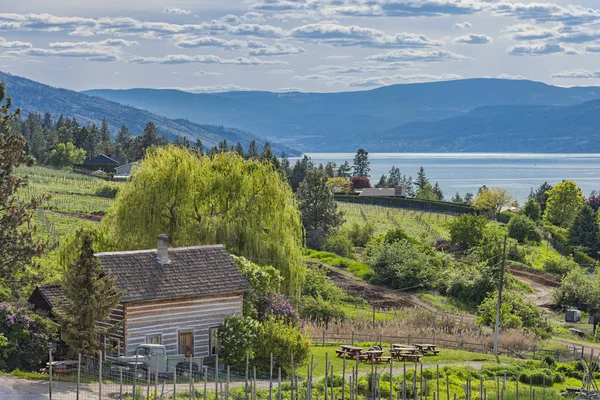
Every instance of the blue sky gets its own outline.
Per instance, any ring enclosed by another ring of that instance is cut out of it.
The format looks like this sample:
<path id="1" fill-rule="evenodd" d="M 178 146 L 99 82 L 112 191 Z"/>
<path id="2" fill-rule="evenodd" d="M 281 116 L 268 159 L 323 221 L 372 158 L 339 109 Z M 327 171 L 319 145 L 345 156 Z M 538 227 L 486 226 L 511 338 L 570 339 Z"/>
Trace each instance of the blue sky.
<path id="1" fill-rule="evenodd" d="M 155 88 L 179 88 L 195 92 L 255 89 L 275 91 L 335 91 L 362 90 L 390 84 L 478 77 L 525 78 L 564 86 L 600 84 L 600 2 L 593 0 L 554 1 L 550 3 L 526 1 L 462 0 L 194 0 L 159 1 L 155 0 L 22 0 L 7 2 L 0 9 L 0 70 L 58 86 L 73 89 L 150 87 Z"/>

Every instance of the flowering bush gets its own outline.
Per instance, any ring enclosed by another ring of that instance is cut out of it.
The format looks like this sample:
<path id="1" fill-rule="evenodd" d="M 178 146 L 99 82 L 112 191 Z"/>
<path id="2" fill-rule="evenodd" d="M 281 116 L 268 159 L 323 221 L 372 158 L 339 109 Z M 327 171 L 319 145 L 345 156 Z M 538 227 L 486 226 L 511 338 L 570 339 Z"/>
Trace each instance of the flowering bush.
<path id="1" fill-rule="evenodd" d="M 271 266 L 260 266 L 253 263 L 244 257 L 232 256 L 232 258 L 248 281 L 252 288 L 252 292 L 247 292 L 244 297 L 243 311 L 246 316 L 258 317 L 256 308 L 260 299 L 270 294 L 274 294 L 279 292 L 283 279 L 278 270 Z"/>
<path id="2" fill-rule="evenodd" d="M 281 319 L 287 323 L 299 326 L 301 321 L 296 311 L 288 299 L 284 295 L 271 293 L 259 299 L 258 306 L 258 316 L 260 321 L 264 321 L 270 317 L 273 317 L 277 319 Z"/>
<path id="3" fill-rule="evenodd" d="M 219 355 L 225 365 L 240 367 L 245 366 L 247 354 L 251 361 L 254 357 L 254 348 L 257 336 L 261 328 L 259 322 L 249 317 L 228 316 L 219 328 L 217 334 L 220 344 Z"/>
<path id="4" fill-rule="evenodd" d="M 28 370 L 33 370 L 38 369 L 48 353 L 49 342 L 56 338 L 57 330 L 57 325 L 48 319 L 35 314 L 27 310 L 16 307 L 5 302 L 0 302 L 0 335 L 7 339 L 2 341 L 5 345 L 0 347 L 0 369 L 7 371 L 11 371 L 15 369 Z"/>
<path id="5" fill-rule="evenodd" d="M 351 178 L 352 189 L 356 189 L 371 188 L 371 185 L 369 179 L 364 177 L 355 176 Z"/>

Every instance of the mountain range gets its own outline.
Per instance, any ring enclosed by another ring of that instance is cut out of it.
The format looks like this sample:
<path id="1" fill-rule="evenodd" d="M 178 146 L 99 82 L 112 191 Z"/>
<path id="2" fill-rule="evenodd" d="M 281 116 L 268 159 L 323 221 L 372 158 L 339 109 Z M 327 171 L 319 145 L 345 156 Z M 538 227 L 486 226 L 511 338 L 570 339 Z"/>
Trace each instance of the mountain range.
<path id="1" fill-rule="evenodd" d="M 80 124 L 100 124 L 103 118 L 106 118 L 114 134 L 121 125 L 125 124 L 134 135 L 141 134 L 147 122 L 152 122 L 156 125 L 160 135 L 166 135 L 171 141 L 177 137 L 181 139 L 185 136 L 193 143 L 199 138 L 205 147 L 212 147 L 225 139 L 229 144 L 242 143 L 246 148 L 253 139 L 257 143 L 260 150 L 266 140 L 242 129 L 225 127 L 223 123 L 214 125 L 198 122 L 193 122 L 184 118 L 171 119 L 162 115 L 82 93 L 65 89 L 56 88 L 28 79 L 5 73 L 0 71 L 0 81 L 6 84 L 8 95 L 12 98 L 14 107 L 20 107 L 24 116 L 30 112 L 43 113 L 50 112 L 55 119 L 61 114 L 66 117 L 76 118 Z M 301 155 L 300 152 L 289 147 L 272 142 L 271 145 L 275 154 Z"/>
<path id="2" fill-rule="evenodd" d="M 600 98 L 600 87 L 559 87 L 526 80 L 483 79 L 393 85 L 365 91 L 332 93 L 276 93 L 257 91 L 210 93 L 190 93 L 185 91 L 161 89 L 89 90 L 86 94 L 144 109 L 172 118 L 185 118 L 195 122 L 214 124 L 225 124 L 250 131 L 274 141 L 308 152 L 343 151 L 353 152 L 360 147 L 379 152 L 402 151 L 496 151 L 527 152 L 588 152 L 595 148 L 596 127 L 600 121 L 600 113 L 595 112 L 600 104 L 593 101 Z"/>

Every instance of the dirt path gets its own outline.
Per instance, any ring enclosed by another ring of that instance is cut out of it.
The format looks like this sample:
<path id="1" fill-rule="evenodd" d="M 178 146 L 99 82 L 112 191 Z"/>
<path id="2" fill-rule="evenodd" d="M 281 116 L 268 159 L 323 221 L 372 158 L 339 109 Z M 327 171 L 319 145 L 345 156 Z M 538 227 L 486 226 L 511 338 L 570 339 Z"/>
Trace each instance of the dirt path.
<path id="1" fill-rule="evenodd" d="M 548 308 L 552 307 L 553 297 L 553 293 L 556 288 L 560 286 L 560 278 L 548 273 L 518 266 L 512 266 L 510 270 L 513 276 L 520 281 L 530 286 L 534 291 L 534 293 L 530 293 L 525 296 L 541 307 Z"/>

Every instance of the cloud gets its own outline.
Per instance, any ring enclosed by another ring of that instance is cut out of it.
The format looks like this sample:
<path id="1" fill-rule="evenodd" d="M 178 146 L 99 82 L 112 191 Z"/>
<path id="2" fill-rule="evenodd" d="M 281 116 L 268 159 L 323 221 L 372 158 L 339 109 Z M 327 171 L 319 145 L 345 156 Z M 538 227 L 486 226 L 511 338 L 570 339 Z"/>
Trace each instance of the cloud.
<path id="1" fill-rule="evenodd" d="M 365 87 L 384 86 L 402 83 L 410 83 L 427 82 L 462 79 L 462 75 L 450 74 L 443 74 L 438 76 L 426 74 L 404 75 L 400 74 L 400 75 L 373 77 L 350 81 L 348 84 L 349 87 Z"/>
<path id="2" fill-rule="evenodd" d="M 214 93 L 232 91 L 252 91 L 258 89 L 252 88 L 244 87 L 233 84 L 225 84 L 223 85 L 200 86 L 188 87 L 171 87 L 165 89 L 172 89 L 190 92 L 193 93 Z"/>
<path id="3" fill-rule="evenodd" d="M 207 75 L 214 76 L 219 76 L 223 74 L 219 72 L 216 72 L 200 70 L 201 71 L 197 71 L 192 74 L 194 76 L 209 76 Z"/>
<path id="4" fill-rule="evenodd" d="M 305 49 L 301 47 L 296 47 L 290 44 L 275 43 L 275 45 L 251 49 L 248 54 L 251 56 L 273 56 L 292 55 L 296 55 L 306 53 Z"/>
<path id="5" fill-rule="evenodd" d="M 508 49 L 508 53 L 511 55 L 520 56 L 527 56 L 525 55 L 535 56 L 555 54 L 573 55 L 578 53 L 575 50 L 566 48 L 559 44 L 545 43 L 547 44 L 535 45 L 517 45 L 513 46 Z"/>
<path id="6" fill-rule="evenodd" d="M 555 73 L 552 74 L 552 78 L 575 79 L 593 79 L 600 78 L 600 71 L 590 71 L 583 69 L 577 69 L 569 71 L 568 70 Z"/>
<path id="7" fill-rule="evenodd" d="M 499 79 L 518 80 L 528 80 L 528 78 L 524 76 L 520 75 L 516 75 L 505 73 L 501 73 L 495 78 Z"/>
<path id="8" fill-rule="evenodd" d="M 479 44 L 487 44 L 491 42 L 492 38 L 484 34 L 478 34 L 470 33 L 470 34 L 456 38 L 454 41 L 455 43 L 468 44 L 478 45 Z"/>
<path id="9" fill-rule="evenodd" d="M 469 22 L 465 22 L 467 21 L 460 23 L 456 23 L 452 26 L 456 30 L 463 30 L 470 29 L 472 26 L 473 25 Z"/>
<path id="10" fill-rule="evenodd" d="M 236 40 L 227 40 L 212 36 L 204 36 L 196 39 L 180 41 L 176 43 L 176 46 L 184 48 L 212 47 L 218 47 L 226 49 L 237 49 L 246 48 L 248 44 L 244 41 Z"/>
<path id="11" fill-rule="evenodd" d="M 468 59 L 468 57 L 455 53 L 443 50 L 428 51 L 424 50 L 418 50 L 406 49 L 404 50 L 396 50 L 381 54 L 372 55 L 366 58 L 367 61 L 388 62 L 442 62 Z"/>
<path id="12" fill-rule="evenodd" d="M 531 41 L 551 38 L 555 36 L 558 32 L 554 29 L 549 29 L 540 27 L 533 25 L 521 24 L 506 27 L 507 32 L 511 33 L 510 37 L 514 40 L 521 41 Z"/>
<path id="13" fill-rule="evenodd" d="M 256 65 L 264 65 L 287 64 L 286 62 L 278 61 L 267 61 L 252 57 L 252 58 L 239 57 L 234 59 L 224 59 L 214 55 L 165 55 L 167 56 L 155 57 L 134 57 L 128 60 L 129 63 L 136 64 L 187 64 L 191 63 L 208 64 L 235 65 L 251 66 Z"/>
<path id="14" fill-rule="evenodd" d="M 277 70 L 270 70 L 266 71 L 267 74 L 280 75 L 292 74 L 296 72 L 295 71 L 290 69 L 279 69 Z"/>
<path id="15" fill-rule="evenodd" d="M 49 47 L 54 48 L 61 48 L 65 49 L 70 48 L 81 48 L 104 47 L 127 47 L 136 46 L 140 44 L 136 41 L 129 41 L 121 39 L 109 39 L 105 40 L 96 42 L 54 42 L 49 44 Z"/>
<path id="16" fill-rule="evenodd" d="M 357 26 L 347 26 L 330 23 L 315 23 L 301 26 L 293 29 L 290 34 L 293 38 L 310 41 L 329 44 L 336 46 L 354 46 L 378 48 L 407 48 L 441 46 L 442 42 L 430 39 L 424 35 L 408 33 L 399 33 L 395 35 L 389 35 L 380 30 L 369 28 L 364 28 Z"/>
<path id="17" fill-rule="evenodd" d="M 168 7 L 163 10 L 163 13 L 168 14 L 188 15 L 191 14 L 191 11 L 189 10 L 173 7 Z"/>
<path id="18" fill-rule="evenodd" d="M 0 48 L 17 49 L 29 48 L 33 47 L 31 43 L 27 42 L 19 41 L 8 41 L 0 36 Z"/>
<path id="19" fill-rule="evenodd" d="M 589 45 L 591 46 L 586 46 L 585 49 L 586 53 L 600 53 L 600 45 Z"/>
<path id="20" fill-rule="evenodd" d="M 348 74 L 361 73 L 368 72 L 366 67 L 360 66 L 351 66 L 329 65 L 318 65 L 320 66 L 313 67 L 308 70 L 317 71 L 322 73 L 337 74 Z"/>
<path id="21" fill-rule="evenodd" d="M 327 86 L 338 85 L 347 85 L 348 79 L 347 77 L 335 76 L 331 76 L 319 74 L 307 74 L 309 75 L 298 76 L 294 76 L 292 79 L 300 81 L 316 81 Z"/>
<path id="22" fill-rule="evenodd" d="M 302 92 L 303 90 L 304 89 L 297 87 L 282 87 L 284 88 L 279 88 L 274 91 L 281 93 Z"/>
<path id="23" fill-rule="evenodd" d="M 475 1 L 463 0 L 465 1 L 457 0 L 376 0 L 376 4 L 380 7 L 383 13 L 388 16 L 431 16 L 454 15 L 459 15 L 472 14 L 481 11 L 482 7 Z"/>
<path id="24" fill-rule="evenodd" d="M 83 48 L 63 49 L 52 49 L 31 48 L 12 52 L 7 52 L 7 54 L 12 54 L 22 56 L 24 55 L 38 57 L 61 57 L 80 58 L 87 61 L 109 62 L 116 61 L 120 58 L 119 54 L 109 50 L 93 48 L 87 49 Z"/>
<path id="25" fill-rule="evenodd" d="M 497 15 L 511 16 L 521 20 L 531 20 L 537 23 L 560 22 L 567 25 L 580 25 L 598 22 L 600 19 L 600 10 L 572 5 L 564 6 L 548 3 L 534 3 L 529 4 L 519 3 L 500 3 L 492 5 L 491 8 Z"/>

